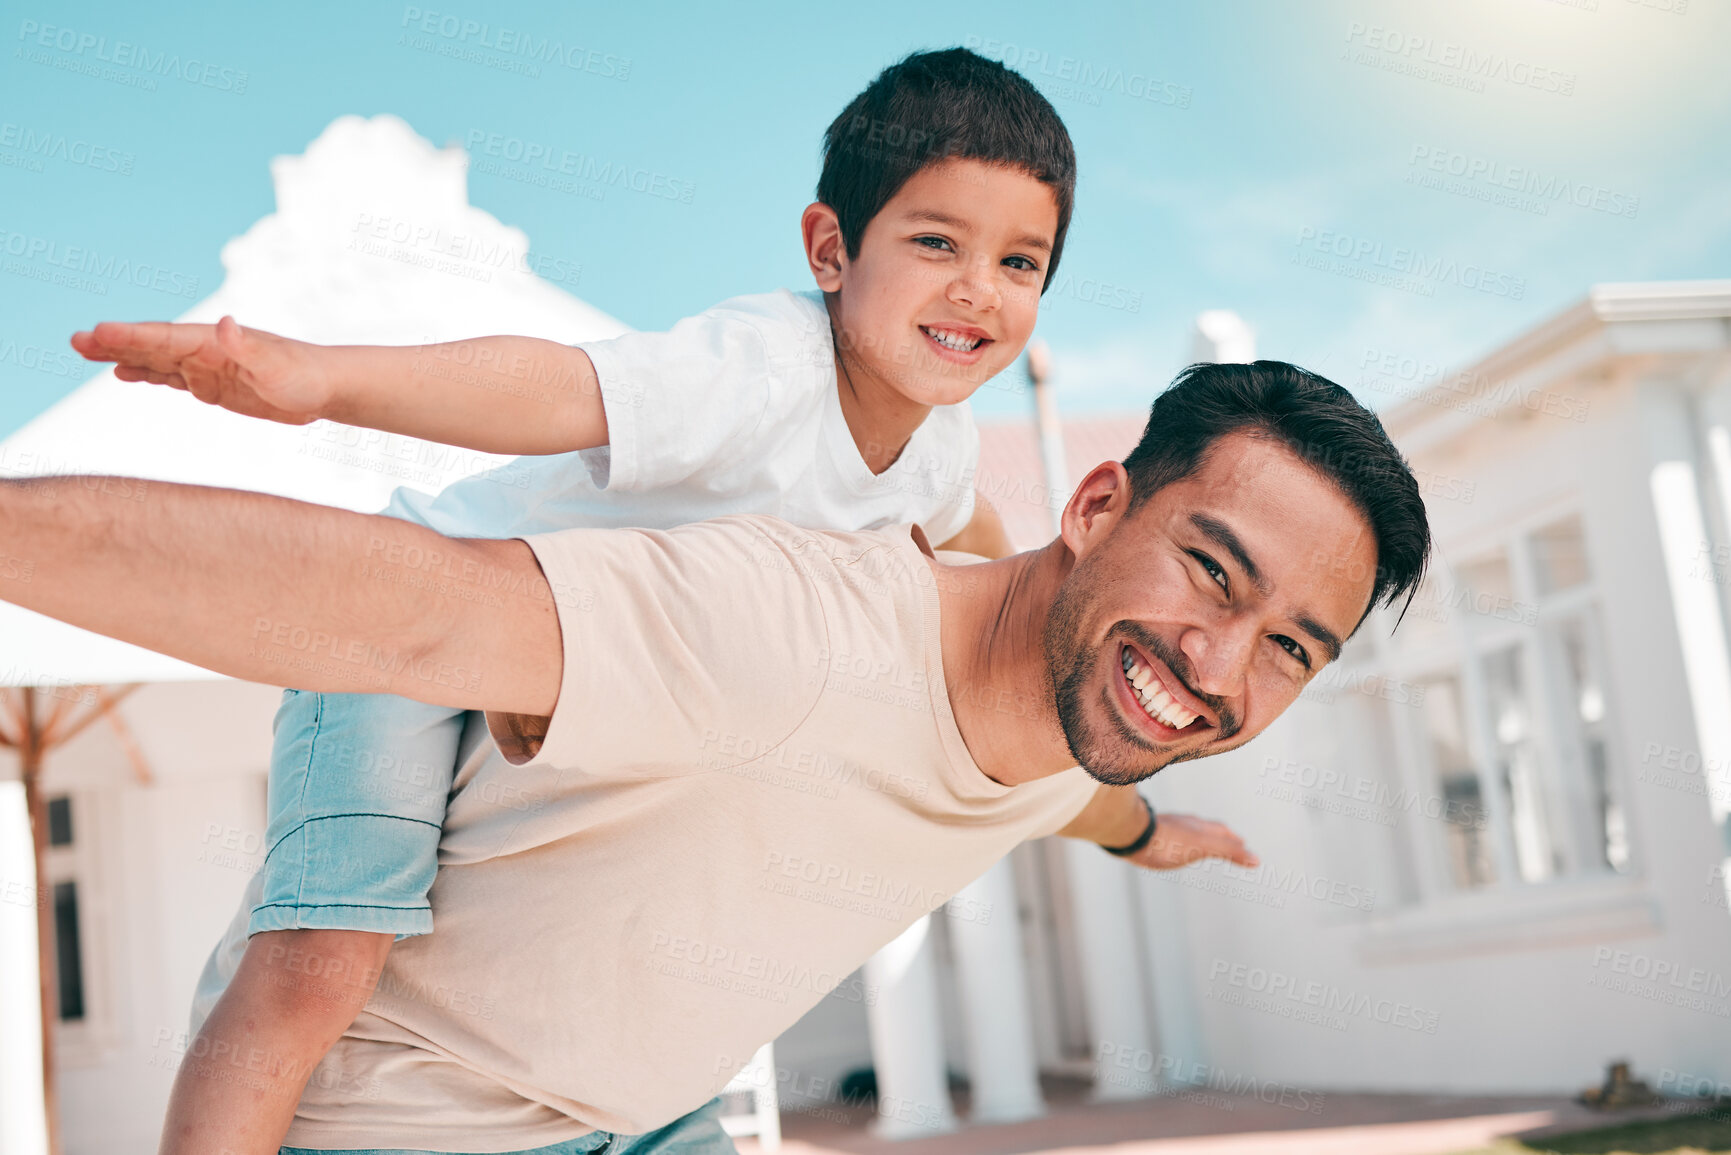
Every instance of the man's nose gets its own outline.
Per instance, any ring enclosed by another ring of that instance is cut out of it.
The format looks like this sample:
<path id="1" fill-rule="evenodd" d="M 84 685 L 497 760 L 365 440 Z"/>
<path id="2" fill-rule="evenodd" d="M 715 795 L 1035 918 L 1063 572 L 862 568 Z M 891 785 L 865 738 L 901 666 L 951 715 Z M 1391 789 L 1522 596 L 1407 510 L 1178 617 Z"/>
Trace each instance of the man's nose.
<path id="1" fill-rule="evenodd" d="M 1233 696 L 1242 688 L 1255 642 L 1255 632 L 1248 627 L 1225 622 L 1186 631 L 1180 640 L 1180 648 L 1190 662 L 1193 688 L 1201 693 L 1221 697 Z"/>

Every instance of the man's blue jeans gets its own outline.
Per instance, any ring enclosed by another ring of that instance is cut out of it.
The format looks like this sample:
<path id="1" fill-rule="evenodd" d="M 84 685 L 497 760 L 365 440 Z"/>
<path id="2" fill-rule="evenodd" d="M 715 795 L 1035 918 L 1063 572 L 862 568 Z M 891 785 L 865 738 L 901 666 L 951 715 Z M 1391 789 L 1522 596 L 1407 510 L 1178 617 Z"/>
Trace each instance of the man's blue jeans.
<path id="1" fill-rule="evenodd" d="M 565 1142 L 508 1155 L 735 1155 L 734 1145 L 720 1124 L 721 1099 L 717 1098 L 660 1129 L 641 1135 L 629 1136 L 597 1131 Z M 424 1152 L 401 1149 L 383 1149 L 328 1151 L 283 1147 L 278 1155 L 430 1155 Z"/>

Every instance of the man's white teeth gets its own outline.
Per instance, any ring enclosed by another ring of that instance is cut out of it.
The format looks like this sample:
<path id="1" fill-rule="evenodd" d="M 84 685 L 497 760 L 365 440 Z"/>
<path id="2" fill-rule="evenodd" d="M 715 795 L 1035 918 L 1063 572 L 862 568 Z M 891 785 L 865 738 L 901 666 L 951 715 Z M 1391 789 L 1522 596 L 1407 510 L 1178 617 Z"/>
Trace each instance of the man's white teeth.
<path id="1" fill-rule="evenodd" d="M 1199 716 L 1183 709 L 1154 678 L 1152 671 L 1137 660 L 1131 650 L 1127 648 L 1123 651 L 1122 664 L 1126 677 L 1145 711 L 1156 720 L 1174 729 L 1184 729 Z"/>
<path id="2" fill-rule="evenodd" d="M 967 337 L 961 334 L 949 331 L 922 327 L 922 331 L 940 344 L 955 351 L 965 352 L 973 350 L 980 344 L 981 339 Z"/>

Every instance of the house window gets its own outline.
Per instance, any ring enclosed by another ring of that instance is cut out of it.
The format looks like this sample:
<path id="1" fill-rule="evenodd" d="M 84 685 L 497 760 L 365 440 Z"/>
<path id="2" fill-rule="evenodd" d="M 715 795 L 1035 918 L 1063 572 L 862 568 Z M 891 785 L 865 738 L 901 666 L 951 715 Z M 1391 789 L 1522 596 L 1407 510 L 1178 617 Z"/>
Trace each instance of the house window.
<path id="1" fill-rule="evenodd" d="M 59 796 L 48 799 L 48 844 L 46 883 L 53 906 L 52 926 L 55 970 L 58 992 L 58 1017 L 64 1025 L 86 1024 L 90 1015 L 87 985 L 89 937 L 87 926 L 90 916 L 87 887 L 90 853 L 88 832 L 81 829 L 80 807 L 73 796 Z"/>
<path id="2" fill-rule="evenodd" d="M 1449 875 L 1457 887 L 1465 888 L 1487 884 L 1495 880 L 1494 860 L 1485 833 L 1487 824 L 1479 777 L 1468 748 L 1465 710 L 1458 676 L 1444 676 L 1424 683 L 1423 705 L 1426 752 L 1440 788 L 1441 804 L 1434 809 L 1443 817 Z"/>
<path id="3" fill-rule="evenodd" d="M 1394 708 L 1407 733 L 1408 779 L 1440 800 L 1443 818 L 1420 843 L 1429 843 L 1438 867 L 1429 876 L 1458 891 L 1629 870 L 1631 854 L 1613 757 L 1613 714 L 1606 690 L 1598 607 L 1581 520 L 1572 514 L 1508 533 L 1427 579 L 1397 632 L 1388 635 L 1394 616 L 1385 616 L 1374 660 L 1383 673 L 1423 688 L 1420 710 Z"/>
<path id="4" fill-rule="evenodd" d="M 56 882 L 53 886 L 54 915 L 59 1006 L 59 1016 L 62 1021 L 81 1021 L 84 1017 L 83 962 L 80 947 L 76 882 Z"/>

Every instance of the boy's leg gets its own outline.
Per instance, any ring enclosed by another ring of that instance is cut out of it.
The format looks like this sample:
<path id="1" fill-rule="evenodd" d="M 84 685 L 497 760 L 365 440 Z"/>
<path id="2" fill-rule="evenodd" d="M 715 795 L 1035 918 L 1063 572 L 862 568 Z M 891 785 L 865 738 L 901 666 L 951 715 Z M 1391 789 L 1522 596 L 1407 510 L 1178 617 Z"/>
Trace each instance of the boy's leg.
<path id="1" fill-rule="evenodd" d="M 432 923 L 427 894 L 437 870 L 437 848 L 462 732 L 463 712 L 386 695 L 322 694 L 288 690 L 277 715 L 270 778 L 266 860 L 261 870 L 262 896 L 252 912 L 248 933 L 311 928 L 388 932 L 400 937 L 430 932 Z"/>
<path id="2" fill-rule="evenodd" d="M 382 695 L 322 695 L 289 690 L 276 717 L 268 799 L 267 857 L 259 878 L 261 898 L 250 914 L 246 954 L 234 978 L 189 1049 L 173 1089 L 162 1145 L 163 1155 L 223 1150 L 248 1155 L 276 1152 L 309 1076 L 371 996 L 393 938 L 431 931 L 427 894 L 437 870 L 437 845 L 463 729 L 464 712 Z M 249 1076 L 250 1059 L 276 1074 L 266 1081 Z"/>
<path id="3" fill-rule="evenodd" d="M 262 933 L 250 939 L 238 971 L 183 1056 L 173 1087 L 163 1128 L 160 1155 L 273 1155 L 294 1117 L 309 1076 L 371 995 L 393 938 L 390 934 L 337 930 L 299 930 Z"/>

